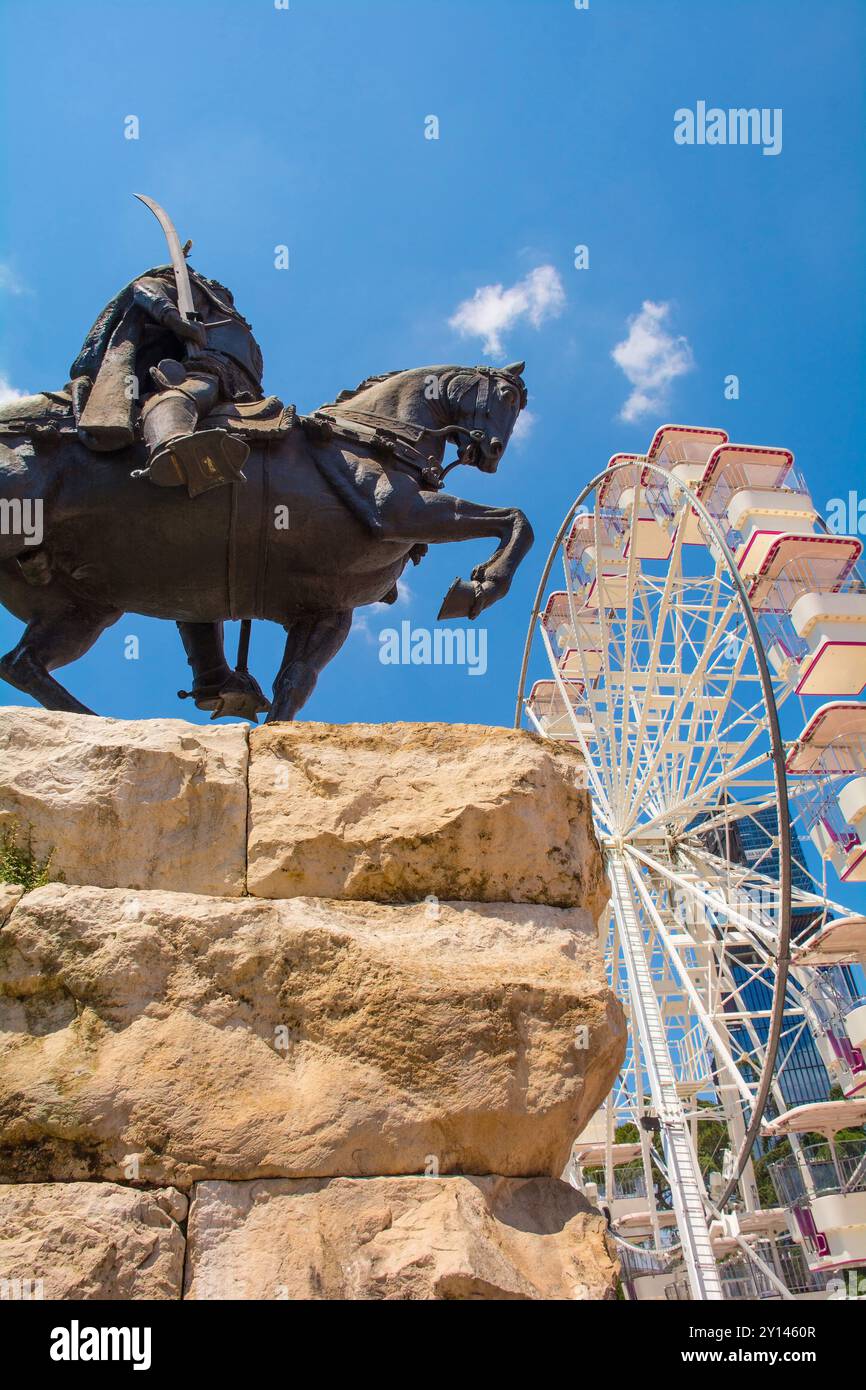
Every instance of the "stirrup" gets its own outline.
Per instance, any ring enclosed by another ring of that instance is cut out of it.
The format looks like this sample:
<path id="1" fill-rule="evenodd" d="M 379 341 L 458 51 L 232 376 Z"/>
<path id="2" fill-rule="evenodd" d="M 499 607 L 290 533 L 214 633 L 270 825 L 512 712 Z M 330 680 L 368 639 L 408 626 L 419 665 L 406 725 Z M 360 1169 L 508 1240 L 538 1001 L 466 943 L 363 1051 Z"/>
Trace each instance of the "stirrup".
<path id="1" fill-rule="evenodd" d="M 222 429 L 210 429 L 174 438 L 158 448 L 145 469 L 137 470 L 132 476 L 145 477 L 158 486 L 165 487 L 186 485 L 191 498 L 230 482 L 246 482 L 243 465 L 249 455 L 249 446 L 242 440 Z"/>
<path id="2" fill-rule="evenodd" d="M 257 715 L 270 711 L 270 704 L 253 676 L 244 671 L 233 671 L 228 678 L 216 683 L 194 687 L 192 691 L 178 691 L 178 699 L 192 698 L 199 709 L 211 712 L 212 721 L 220 718 L 237 717 L 246 719 L 257 724 Z"/>

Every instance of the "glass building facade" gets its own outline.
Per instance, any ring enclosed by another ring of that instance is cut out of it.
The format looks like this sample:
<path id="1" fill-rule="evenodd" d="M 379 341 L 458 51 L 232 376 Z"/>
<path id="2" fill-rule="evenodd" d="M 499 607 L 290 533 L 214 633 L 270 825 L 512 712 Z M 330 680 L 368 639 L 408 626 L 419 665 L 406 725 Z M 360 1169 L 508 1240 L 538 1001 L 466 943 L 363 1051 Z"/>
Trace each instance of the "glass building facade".
<path id="1" fill-rule="evenodd" d="M 791 1013 L 784 1021 L 777 1062 L 780 1088 L 788 1107 L 827 1100 L 830 1094 L 831 1082 L 812 1035 L 800 1015 Z M 727 852 L 733 862 L 749 866 L 772 880 L 779 875 L 779 854 L 774 842 L 778 834 L 778 813 L 773 807 L 734 822 L 727 833 L 725 846 L 715 843 L 712 847 L 715 853 Z M 733 972 L 737 984 L 743 986 L 739 999 L 755 1016 L 752 1025 L 761 1043 L 765 1043 L 769 1032 L 768 1014 L 772 1003 L 773 979 L 771 971 L 752 979 L 745 955 L 742 967 L 734 965 Z M 811 893 L 815 888 L 803 866 L 804 856 L 796 829 L 791 826 L 792 886 Z M 792 941 L 796 943 L 810 933 L 819 914 L 808 910 L 792 912 Z M 854 999 L 858 990 L 848 967 L 834 967 L 833 982 L 842 995 Z M 737 1041 L 748 1048 L 748 1041 L 742 1037 Z"/>

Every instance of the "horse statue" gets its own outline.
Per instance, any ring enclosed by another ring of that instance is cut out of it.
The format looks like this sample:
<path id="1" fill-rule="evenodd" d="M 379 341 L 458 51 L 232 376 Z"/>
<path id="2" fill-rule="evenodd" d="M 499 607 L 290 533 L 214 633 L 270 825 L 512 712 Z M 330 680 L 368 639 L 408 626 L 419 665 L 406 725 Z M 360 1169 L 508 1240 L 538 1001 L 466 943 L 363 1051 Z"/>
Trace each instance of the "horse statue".
<path id="1" fill-rule="evenodd" d="M 321 669 L 335 657 L 349 633 L 355 608 L 396 599 L 396 584 L 408 562 L 419 563 L 430 544 L 491 537 L 499 543 L 491 557 L 450 588 L 438 617 L 474 619 L 505 594 L 534 537 L 526 517 L 519 509 L 482 506 L 444 491 L 445 476 L 457 463 L 495 472 L 526 398 L 522 362 L 505 368 L 433 366 L 373 376 L 306 418 L 272 399 L 249 406 L 225 406 L 219 429 L 235 431 L 249 448 L 244 477 L 191 498 L 180 488 L 153 487 L 140 476 L 146 448 L 140 441 L 113 453 L 92 453 L 78 438 L 69 397 L 61 392 L 18 400 L 0 410 L 0 602 L 27 626 L 19 643 L 0 660 L 1 678 L 50 709 L 91 714 L 51 673 L 84 655 L 104 631 L 128 612 L 177 621 L 194 678 L 191 697 L 214 716 L 290 721 L 310 697 Z M 281 623 L 288 637 L 269 703 L 241 661 L 233 672 L 223 651 L 223 622 L 242 618 L 248 642 L 250 619 Z M 449 442 L 458 447 L 457 459 L 442 466 Z"/>

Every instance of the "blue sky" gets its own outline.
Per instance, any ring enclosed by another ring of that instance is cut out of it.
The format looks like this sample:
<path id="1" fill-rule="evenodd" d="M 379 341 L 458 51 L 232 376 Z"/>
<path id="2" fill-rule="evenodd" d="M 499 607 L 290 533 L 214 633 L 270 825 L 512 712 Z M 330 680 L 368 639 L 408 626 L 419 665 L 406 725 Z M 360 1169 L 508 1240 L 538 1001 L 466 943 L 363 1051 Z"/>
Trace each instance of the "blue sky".
<path id="1" fill-rule="evenodd" d="M 502 362 L 525 356 L 533 425 L 524 440 L 511 445 L 496 479 L 463 469 L 451 476 L 461 494 L 481 502 L 522 506 L 539 538 L 507 600 L 487 613 L 489 671 L 380 665 L 377 632 L 403 619 L 430 627 L 447 586 L 486 554 L 485 545 L 441 548 L 408 576 L 411 591 L 398 608 L 369 614 L 322 679 L 305 715 L 322 721 L 432 719 L 509 724 L 527 615 L 546 547 L 571 499 L 614 451 L 644 449 L 656 425 L 667 419 L 723 426 L 734 439 L 790 446 L 821 504 L 862 484 L 863 96 L 858 74 L 866 9 L 854 0 L 592 1 L 585 12 L 568 0 L 439 0 L 435 3 L 293 0 L 286 12 L 267 0 L 83 4 L 7 2 L 2 9 L 3 209 L 0 225 L 0 375 L 12 390 L 59 386 L 90 322 L 109 296 L 138 271 L 165 258 L 158 226 L 131 194 L 144 191 L 167 205 L 202 272 L 229 283 L 265 351 L 267 388 L 309 410 L 370 373 L 431 362 L 496 361 L 482 335 L 464 336 L 448 321 L 484 286 L 514 287 L 537 308 L 501 329 Z M 61 678 L 99 713 L 128 717 L 195 714 L 174 699 L 189 675 L 174 627 L 128 615 Z M 682 147 L 674 143 L 674 111 L 700 102 L 783 109 L 783 148 L 775 158 L 754 147 Z M 646 300 L 660 306 L 658 362 L 690 364 L 641 418 L 620 418 L 632 386 L 611 355 Z M 267 689 L 277 667 L 283 634 L 261 624 L 253 636 L 252 667 Z M 562 293 L 531 296 L 531 274 L 544 266 Z M 12 646 L 21 627 L 0 613 L 0 645 Z M 290 270 L 273 268 L 278 243 L 290 247 Z M 724 377 L 739 376 L 740 400 L 724 398 Z M 124 117 L 139 117 L 140 139 L 124 139 Z M 574 269 L 575 245 L 589 246 L 589 269 Z M 124 638 L 139 636 L 140 658 L 125 660 Z M 430 114 L 440 122 L 439 140 L 423 138 Z M 22 703 L 20 694 L 0 686 L 0 702 Z"/>

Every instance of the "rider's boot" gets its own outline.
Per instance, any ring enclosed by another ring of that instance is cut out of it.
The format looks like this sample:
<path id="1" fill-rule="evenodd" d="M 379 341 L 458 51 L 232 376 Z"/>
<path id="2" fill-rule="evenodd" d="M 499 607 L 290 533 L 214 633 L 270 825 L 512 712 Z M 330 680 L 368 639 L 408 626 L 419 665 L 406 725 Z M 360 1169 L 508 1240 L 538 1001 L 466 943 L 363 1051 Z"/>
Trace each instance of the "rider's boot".
<path id="1" fill-rule="evenodd" d="M 220 428 L 195 432 L 202 402 L 196 398 L 194 378 L 179 385 L 165 383 L 165 388 L 145 402 L 141 414 L 142 433 L 148 448 L 147 468 L 135 471 L 134 477 L 144 477 L 161 487 L 186 485 L 191 498 L 228 482 L 246 481 L 242 468 L 250 449 L 245 442 Z"/>

